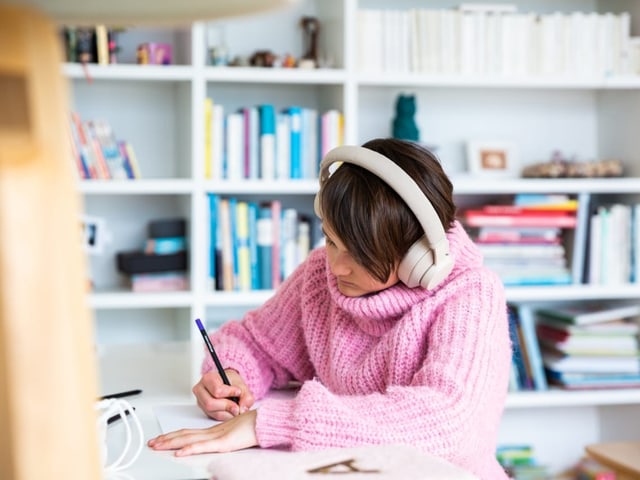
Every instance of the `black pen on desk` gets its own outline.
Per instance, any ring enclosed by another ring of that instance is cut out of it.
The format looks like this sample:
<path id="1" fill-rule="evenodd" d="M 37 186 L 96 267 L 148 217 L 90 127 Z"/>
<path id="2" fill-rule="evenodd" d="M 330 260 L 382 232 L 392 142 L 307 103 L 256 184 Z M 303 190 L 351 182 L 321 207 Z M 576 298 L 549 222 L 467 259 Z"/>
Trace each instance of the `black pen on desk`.
<path id="1" fill-rule="evenodd" d="M 200 319 L 196 319 L 195 322 L 203 338 L 209 352 L 214 362 L 218 372 L 223 381 L 225 385 L 232 386 L 217 355 L 215 351 L 207 333 Z M 239 397 L 228 397 L 233 401 L 238 404 L 239 402 Z"/>
<path id="2" fill-rule="evenodd" d="M 143 390 L 139 389 L 134 389 L 132 390 L 131 390 L 120 392 L 105 395 L 100 397 L 101 400 L 108 399 L 112 399 L 123 398 L 135 395 L 141 394 Z"/>
<path id="3" fill-rule="evenodd" d="M 108 418 L 107 423 L 108 426 L 121 418 L 121 414 L 119 413 Z M 131 413 L 129 409 L 126 409 L 124 412 L 125 415 L 129 415 Z M 135 410 L 135 407 L 133 407 L 133 410 Z"/>

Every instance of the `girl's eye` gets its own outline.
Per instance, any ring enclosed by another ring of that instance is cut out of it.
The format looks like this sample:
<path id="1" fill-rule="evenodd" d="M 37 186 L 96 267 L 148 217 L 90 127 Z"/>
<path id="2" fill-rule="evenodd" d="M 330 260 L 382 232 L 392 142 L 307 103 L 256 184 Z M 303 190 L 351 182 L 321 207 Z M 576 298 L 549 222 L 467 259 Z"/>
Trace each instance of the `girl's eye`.
<path id="1" fill-rule="evenodd" d="M 325 236 L 325 241 L 326 245 L 331 246 L 335 246 L 335 244 L 329 237 Z"/>

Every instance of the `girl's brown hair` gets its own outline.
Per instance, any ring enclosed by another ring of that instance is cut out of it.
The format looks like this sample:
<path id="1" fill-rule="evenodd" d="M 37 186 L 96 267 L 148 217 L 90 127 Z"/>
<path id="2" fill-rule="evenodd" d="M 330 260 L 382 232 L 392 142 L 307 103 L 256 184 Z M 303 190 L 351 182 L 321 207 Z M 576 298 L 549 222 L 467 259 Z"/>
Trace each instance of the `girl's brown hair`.
<path id="1" fill-rule="evenodd" d="M 385 282 L 409 249 L 425 232 L 413 212 L 394 190 L 382 179 L 365 169 L 349 163 L 344 163 L 324 182 L 319 195 L 323 221 L 345 246 L 356 262 L 364 267 L 378 280 Z M 402 168 L 418 185 L 434 208 L 445 230 L 449 230 L 455 219 L 456 209 L 453 199 L 453 187 L 434 153 L 415 143 L 392 138 L 370 140 L 362 146 L 385 156 Z"/>

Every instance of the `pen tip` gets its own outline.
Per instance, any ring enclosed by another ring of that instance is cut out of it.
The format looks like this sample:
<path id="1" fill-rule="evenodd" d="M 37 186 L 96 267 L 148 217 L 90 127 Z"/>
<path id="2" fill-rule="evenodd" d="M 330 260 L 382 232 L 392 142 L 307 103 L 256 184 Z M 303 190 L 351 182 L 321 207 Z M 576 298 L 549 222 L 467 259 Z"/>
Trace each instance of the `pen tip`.
<path id="1" fill-rule="evenodd" d="M 195 319 L 195 323 L 196 323 L 199 329 L 203 329 L 203 326 L 200 320 L 201 319 Z"/>

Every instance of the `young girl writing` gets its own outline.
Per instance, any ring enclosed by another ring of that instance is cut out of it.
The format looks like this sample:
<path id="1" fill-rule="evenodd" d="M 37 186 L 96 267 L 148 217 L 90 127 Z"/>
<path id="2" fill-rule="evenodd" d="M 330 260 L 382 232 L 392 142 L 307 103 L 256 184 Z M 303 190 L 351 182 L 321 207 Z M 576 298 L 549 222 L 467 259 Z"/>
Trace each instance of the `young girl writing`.
<path id="1" fill-rule="evenodd" d="M 485 480 L 507 479 L 495 457 L 497 433 L 506 397 L 511 354 L 504 289 L 498 277 L 483 266 L 481 255 L 456 219 L 451 184 L 434 155 L 414 143 L 393 139 L 377 139 L 360 146 L 338 147 L 323 159 L 315 210 L 321 217 L 327 246 L 315 249 L 263 306 L 246 314 L 241 321 L 228 322 L 211 337 L 232 385 L 225 386 L 208 356 L 203 365 L 203 376 L 192 390 L 201 409 L 213 418 L 225 422 L 204 430 L 182 430 L 150 439 L 149 446 L 158 450 L 176 449 L 176 455 L 229 451 L 255 446 L 303 450 L 376 444 L 408 444 L 454 463 Z M 263 398 L 269 390 L 284 386 L 292 380 L 302 383 L 298 394 L 292 399 Z M 258 408 L 249 410 L 256 399 L 262 399 Z M 238 405 L 228 398 L 239 397 Z"/>

